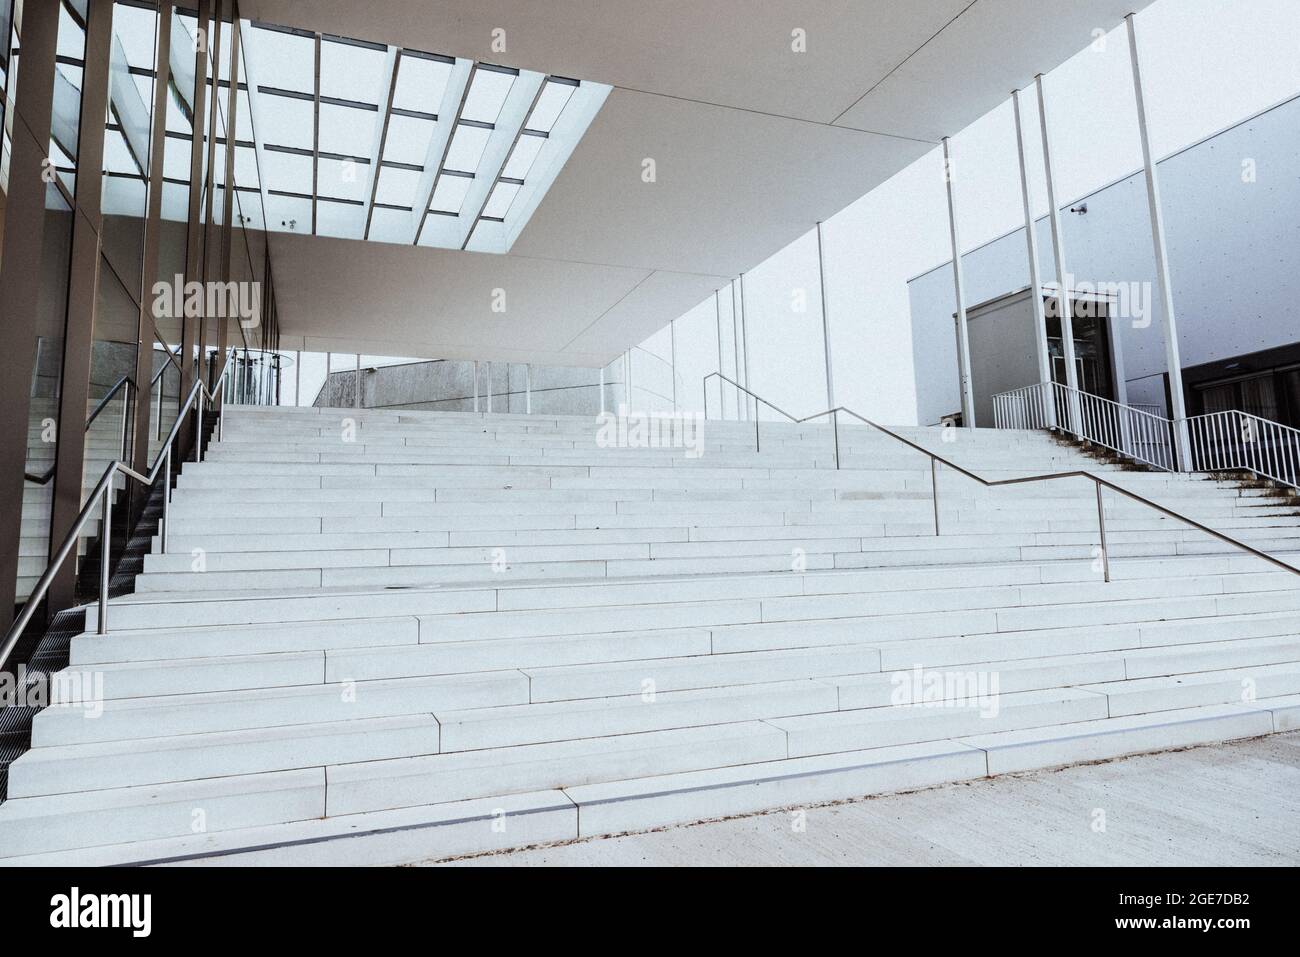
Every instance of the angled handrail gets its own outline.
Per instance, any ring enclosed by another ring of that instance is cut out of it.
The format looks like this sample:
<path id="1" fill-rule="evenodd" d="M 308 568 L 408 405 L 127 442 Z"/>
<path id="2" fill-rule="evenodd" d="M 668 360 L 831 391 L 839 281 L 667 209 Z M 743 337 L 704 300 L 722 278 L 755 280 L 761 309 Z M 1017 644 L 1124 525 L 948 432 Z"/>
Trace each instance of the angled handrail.
<path id="1" fill-rule="evenodd" d="M 148 473 L 144 474 L 116 459 L 107 467 L 91 493 L 73 525 L 26 601 L 22 611 L 7 632 L 0 648 L 0 667 L 1 671 L 63 563 L 75 549 L 82 530 L 93 515 L 97 505 L 102 508 L 101 549 L 97 634 L 107 634 L 107 618 L 113 496 L 109 494 L 115 474 L 120 473 L 147 487 L 152 487 L 161 472 L 164 479 L 162 510 L 158 533 L 162 552 L 166 551 L 173 448 L 185 418 L 192 407 L 196 407 L 198 422 L 195 445 L 196 462 L 202 460 L 203 402 L 215 400 L 231 367 L 235 352 L 233 347 L 210 390 L 201 377 L 195 381 Z M 224 419 L 224 403 L 219 407 L 218 438 Z"/>
<path id="2" fill-rule="evenodd" d="M 929 457 L 931 465 L 932 493 L 934 504 L 935 536 L 940 535 L 937 476 L 937 465 L 941 464 L 989 488 L 1080 478 L 1093 482 L 1095 486 L 1104 577 L 1107 582 L 1111 580 L 1102 492 L 1104 488 L 1148 507 L 1168 517 L 1186 524 L 1218 540 L 1263 560 L 1280 569 L 1300 575 L 1299 568 L 1247 543 L 1086 470 L 1038 474 L 998 480 L 988 479 L 875 422 L 843 406 L 799 419 L 785 413 L 796 425 L 831 414 L 836 434 L 836 468 L 839 467 L 838 442 L 838 413 L 844 413 L 899 442 Z M 708 378 L 718 377 L 766 404 L 771 405 L 718 371 L 705 376 L 706 397 Z"/>
<path id="3" fill-rule="evenodd" d="M 129 404 L 130 390 L 135 388 L 134 379 L 129 375 L 123 375 L 98 402 L 86 420 L 83 432 L 89 431 L 90 427 L 107 406 L 115 394 L 121 389 L 126 388 L 126 396 Z M 24 479 L 38 485 L 47 485 L 55 473 L 55 465 L 51 465 L 46 471 L 38 475 L 24 471 Z M 125 455 L 126 451 L 125 443 L 126 419 L 124 414 L 123 423 L 123 433 L 119 449 L 120 454 Z"/>

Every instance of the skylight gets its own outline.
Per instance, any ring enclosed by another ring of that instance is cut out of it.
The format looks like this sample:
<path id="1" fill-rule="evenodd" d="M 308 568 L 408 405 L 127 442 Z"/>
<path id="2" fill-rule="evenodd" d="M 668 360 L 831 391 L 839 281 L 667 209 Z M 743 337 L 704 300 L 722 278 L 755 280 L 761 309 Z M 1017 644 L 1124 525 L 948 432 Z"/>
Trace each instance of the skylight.
<path id="1" fill-rule="evenodd" d="M 509 250 L 602 104 L 610 87 L 464 59 L 328 36 L 246 21 L 243 28 L 252 122 L 268 229 L 502 253 Z"/>

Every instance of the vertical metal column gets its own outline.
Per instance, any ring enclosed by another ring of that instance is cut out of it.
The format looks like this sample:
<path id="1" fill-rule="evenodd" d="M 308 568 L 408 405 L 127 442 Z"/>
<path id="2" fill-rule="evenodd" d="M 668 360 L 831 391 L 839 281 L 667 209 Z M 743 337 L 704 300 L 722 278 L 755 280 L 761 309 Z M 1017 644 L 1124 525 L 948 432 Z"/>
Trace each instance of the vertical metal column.
<path id="1" fill-rule="evenodd" d="M 1012 91 L 1012 99 L 1016 134 L 1017 150 L 1024 216 L 1032 303 L 1035 326 L 1035 344 L 1045 423 L 1049 427 L 1055 427 L 1055 408 L 1054 391 L 1050 385 L 1052 378 L 1050 354 L 1047 338 L 1046 320 L 1042 297 L 1038 242 L 1029 185 L 1027 162 L 1023 133 L 1020 90 Z"/>
<path id="2" fill-rule="evenodd" d="M 743 382 L 747 388 L 751 387 L 749 375 L 748 346 L 747 307 L 745 299 L 744 274 L 741 273 L 739 281 L 739 295 L 741 322 L 743 374 Z M 755 398 L 753 404 L 755 420 L 759 418 L 759 404 Z"/>
<path id="3" fill-rule="evenodd" d="M 669 325 L 670 331 L 670 362 L 672 385 L 672 394 L 673 410 L 675 414 L 679 408 L 678 397 L 676 363 L 676 351 L 675 320 L 671 320 Z"/>
<path id="4" fill-rule="evenodd" d="M 950 230 L 954 287 L 956 303 L 956 329 L 961 409 L 964 428 L 976 427 L 971 376 L 967 316 L 966 309 L 964 275 L 958 226 L 956 216 L 954 177 L 949 136 L 942 139 L 944 164 L 944 173 Z"/>
<path id="5" fill-rule="evenodd" d="M 1151 149 L 1134 16 L 1130 13 L 1125 19 L 1128 35 L 1139 130 L 1144 164 L 1157 282 L 1161 303 L 1167 372 L 1172 406 L 1169 417 L 1175 422 L 1174 432 L 1179 468 L 1186 470 L 1192 468 L 1176 317 L 1173 300 L 1157 167 Z"/>
<path id="6" fill-rule="evenodd" d="M 18 95 L 13 102 L 9 190 L 3 221 L 3 267 L 0 271 L 0 355 L 4 356 L 7 374 L 0 376 L 0 463 L 0 513 L 9 517 L 0 533 L 0 619 L 7 626 L 13 620 L 20 547 L 20 516 L 22 508 L 32 379 L 38 352 L 38 315 L 46 213 L 44 176 L 49 150 L 60 4 L 27 3 L 24 10 L 21 54 L 16 74 Z"/>
<path id="7" fill-rule="evenodd" d="M 731 312 L 733 339 L 733 366 L 735 370 L 735 380 L 742 385 L 748 386 L 742 375 L 741 369 L 740 352 L 741 348 L 740 337 L 739 311 L 737 305 L 737 284 L 734 279 L 731 283 L 731 293 L 732 307 Z M 735 389 L 738 420 L 747 420 L 749 404 L 747 395 L 738 388 Z"/>
<path id="8" fill-rule="evenodd" d="M 103 220 L 101 208 L 104 124 L 88 123 L 79 132 L 77 143 L 75 209 L 72 219 L 71 252 L 56 435 L 69 438 L 56 444 L 48 558 L 55 559 L 58 547 L 74 526 L 83 504 L 83 474 L 85 470 L 84 428 L 89 400 Z M 107 105 L 112 37 L 112 3 L 91 3 L 86 21 L 81 113 L 85 117 L 103 116 Z M 48 608 L 52 613 L 68 607 L 75 602 L 76 561 L 65 561 L 57 568 L 48 593 Z M 132 419 L 131 406 L 147 408 L 147 388 L 143 404 L 128 385 L 122 396 L 121 440 L 117 452 L 128 462 L 128 421 Z M 113 495 L 113 488 L 105 493 L 105 508 Z"/>
<path id="9" fill-rule="evenodd" d="M 1049 118 L 1046 108 L 1043 77 L 1040 73 L 1035 77 L 1051 230 L 1058 285 L 1057 297 L 1066 383 L 1070 392 L 1067 404 L 1069 429 L 1076 435 L 1080 434 L 1081 418 L 1078 394 L 1078 382 L 1072 323 L 1072 304 L 1068 287 L 1060 212 L 1056 195 Z"/>
<path id="10" fill-rule="evenodd" d="M 355 359 L 354 399 L 353 405 L 354 409 L 360 409 L 362 405 L 361 400 L 361 358 L 360 354 L 356 354 Z"/>
<path id="11" fill-rule="evenodd" d="M 486 412 L 490 414 L 493 410 L 492 405 L 493 394 L 492 389 L 492 363 L 489 359 L 485 364 L 486 369 L 485 384 Z"/>
<path id="12" fill-rule="evenodd" d="M 605 382 L 605 368 L 602 366 L 599 372 L 599 393 L 600 413 L 603 414 L 606 412 Z"/>
<path id="13" fill-rule="evenodd" d="M 822 224 L 819 220 L 816 225 L 817 251 L 820 291 L 820 299 L 822 319 L 827 405 L 828 410 L 835 407 L 835 393 L 833 383 L 832 351 L 829 330 L 823 251 Z"/>
<path id="14" fill-rule="evenodd" d="M 720 314 L 720 290 L 715 290 L 715 318 L 718 353 L 718 371 L 725 375 L 723 361 L 722 328 Z M 719 380 L 719 420 L 726 420 L 725 403 L 725 383 Z"/>
<path id="15" fill-rule="evenodd" d="M 473 411 L 476 413 L 480 411 L 479 404 L 479 362 L 474 360 L 472 366 L 473 388 Z"/>
<path id="16" fill-rule="evenodd" d="M 525 414 L 531 414 L 531 364 L 525 364 Z"/>

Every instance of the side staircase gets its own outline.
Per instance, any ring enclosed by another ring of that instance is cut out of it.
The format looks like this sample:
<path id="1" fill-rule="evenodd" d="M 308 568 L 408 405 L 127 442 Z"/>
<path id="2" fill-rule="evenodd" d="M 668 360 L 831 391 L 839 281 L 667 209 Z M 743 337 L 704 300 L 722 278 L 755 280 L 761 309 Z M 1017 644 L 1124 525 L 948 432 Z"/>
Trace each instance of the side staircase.
<path id="1" fill-rule="evenodd" d="M 1114 493 L 1104 497 L 1112 582 L 1102 581 L 1094 484 L 1084 479 L 990 489 L 940 468 L 936 510 L 928 458 L 867 426 L 840 426 L 837 447 L 830 426 L 764 424 L 758 452 L 752 423 L 704 422 L 696 449 L 603 447 L 593 418 L 227 407 L 222 439 L 181 474 L 171 507 L 168 552 L 148 555 L 134 594 L 110 602 L 108 635 L 96 636 L 97 608 L 72 643 L 68 685 L 98 688 L 94 700 L 49 706 L 34 719 L 31 750 L 10 766 L 9 798 L 0 808 L 0 864 L 234 863 L 383 864 L 438 858 L 835 800 L 1300 728 L 1300 578 Z M 1085 468 L 1300 567 L 1300 514 L 1270 489 L 1099 463 L 1037 431 L 900 429 L 901 434 L 990 479 Z"/>

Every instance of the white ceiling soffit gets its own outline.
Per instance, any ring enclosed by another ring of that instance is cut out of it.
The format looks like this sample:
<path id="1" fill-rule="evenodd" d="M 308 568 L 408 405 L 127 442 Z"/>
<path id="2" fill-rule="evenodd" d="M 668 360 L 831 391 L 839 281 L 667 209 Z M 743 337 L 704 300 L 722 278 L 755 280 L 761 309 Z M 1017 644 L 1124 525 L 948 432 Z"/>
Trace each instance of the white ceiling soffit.
<path id="1" fill-rule="evenodd" d="M 514 241 L 494 284 L 537 304 L 537 326 L 494 337 L 449 318 L 457 340 L 485 359 L 530 347 L 551 354 L 611 358 L 878 185 L 1009 96 L 1091 43 L 1094 30 L 1109 30 L 1148 0 L 830 0 L 812 5 L 803 0 L 660 0 L 656 3 L 507 0 L 372 0 L 241 0 L 242 15 L 274 23 L 593 81 L 614 87 L 517 237 L 499 224 L 470 244 Z M 279 265 L 301 252 L 297 237 L 273 236 L 282 327 L 289 335 L 309 334 L 335 307 L 324 292 Z M 449 317 L 473 313 L 475 303 L 450 300 L 463 287 L 464 257 L 417 248 L 402 255 L 431 299 L 409 305 Z M 351 243 L 341 249 L 323 244 L 312 263 L 368 283 L 347 261 Z M 397 293 L 372 284 L 367 304 Z M 655 183 L 641 180 L 646 159 L 655 160 Z M 534 268 L 506 266 L 517 258 L 532 259 Z M 608 295 L 616 287 L 626 299 L 618 308 Z M 542 309 L 544 288 L 560 298 Z"/>
<path id="2" fill-rule="evenodd" d="M 599 366 L 621 350 L 619 331 L 640 330 L 638 341 L 661 327 L 660 315 L 680 315 L 727 281 L 723 276 L 669 274 L 648 270 L 419 247 L 407 247 L 306 235 L 272 234 L 278 298 L 283 276 L 293 276 L 292 291 L 309 290 L 313 310 L 307 322 L 297 310 L 282 318 L 282 348 L 353 353 L 503 360 L 561 365 Z"/>

